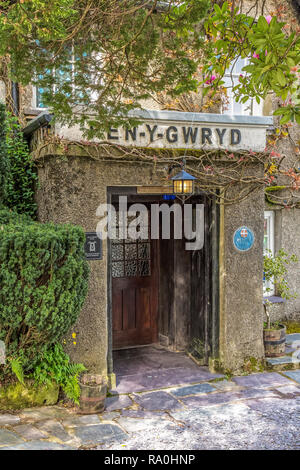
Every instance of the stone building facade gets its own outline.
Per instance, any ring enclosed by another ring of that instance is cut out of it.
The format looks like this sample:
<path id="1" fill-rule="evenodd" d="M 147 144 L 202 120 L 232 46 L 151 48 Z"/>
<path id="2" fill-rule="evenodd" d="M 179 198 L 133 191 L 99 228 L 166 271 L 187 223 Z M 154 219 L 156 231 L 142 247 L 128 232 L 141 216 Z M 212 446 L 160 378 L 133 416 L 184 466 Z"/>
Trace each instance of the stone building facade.
<path id="1" fill-rule="evenodd" d="M 204 246 L 199 250 L 188 252 L 183 241 L 171 235 L 170 240 L 159 239 L 152 243 L 135 244 L 135 255 L 130 260 L 132 266 L 151 266 L 144 276 L 127 274 L 126 243 L 119 247 L 123 254 L 116 262 L 114 241 L 103 240 L 101 258 L 90 261 L 91 273 L 88 297 L 74 330 L 77 334 L 76 349 L 67 337 L 67 348 L 74 360 L 82 362 L 93 372 L 108 376 L 112 384 L 114 379 L 113 348 L 159 343 L 172 350 L 188 350 L 195 339 L 201 347 L 200 355 L 204 364 L 220 363 L 223 368 L 238 371 L 249 358 L 263 359 L 263 250 L 268 246 L 276 252 L 281 248 L 300 257 L 300 211 L 296 209 L 289 210 L 266 203 L 263 189 L 234 205 L 219 205 L 197 186 L 190 202 L 195 206 L 204 204 Z M 165 166 L 158 158 L 154 168 L 153 163 L 132 160 L 112 149 L 109 154 L 89 146 L 74 145 L 81 140 L 80 130 L 51 124 L 49 112 L 36 106 L 36 90 L 29 86 L 21 92 L 20 101 L 23 114 L 28 121 L 24 128 L 24 135 L 28 139 L 38 170 L 40 186 L 37 191 L 38 217 L 41 222 L 73 223 L 82 226 L 87 234 L 95 232 L 99 219 L 97 209 L 100 204 L 111 203 L 118 209 L 119 196 L 126 196 L 130 204 L 170 204 L 165 196 L 171 195 L 172 187 L 165 177 Z M 113 128 L 106 138 L 121 145 L 147 149 L 150 156 L 152 150 L 172 149 L 175 156 L 185 158 L 191 169 L 196 162 L 187 155 L 194 155 L 205 146 L 216 151 L 216 159 L 219 149 L 264 151 L 270 130 L 274 127 L 272 110 L 276 104 L 269 99 L 257 116 L 218 114 L 182 113 L 167 111 L 154 111 L 151 103 L 146 104 L 148 111 L 140 113 L 141 125 L 136 131 L 137 135 Z M 271 293 L 275 303 L 273 315 L 277 319 L 300 319 L 300 296 L 285 303 L 280 301 L 277 291 Z M 240 228 L 249 229 L 255 238 L 248 250 L 242 251 L 237 248 L 234 238 Z M 300 291 L 300 265 L 295 265 L 289 270 L 288 279 L 293 291 Z M 281 150 L 293 163 L 297 160 L 289 143 L 283 143 Z M 189 127 L 198 129 L 196 142 L 185 138 L 185 132 Z M 257 163 L 249 167 L 249 173 L 263 175 L 263 166 Z M 157 126 L 156 140 L 146 131 Z M 67 148 L 63 148 L 59 141 L 62 136 L 68 140 Z M 295 127 L 293 131 L 295 140 L 300 138 L 299 129 Z M 138 253 L 143 249 L 148 253 L 144 260 Z M 5 98 L 5 87 L 0 86 L 0 94 Z M 225 128 L 224 139 L 219 138 Z"/>

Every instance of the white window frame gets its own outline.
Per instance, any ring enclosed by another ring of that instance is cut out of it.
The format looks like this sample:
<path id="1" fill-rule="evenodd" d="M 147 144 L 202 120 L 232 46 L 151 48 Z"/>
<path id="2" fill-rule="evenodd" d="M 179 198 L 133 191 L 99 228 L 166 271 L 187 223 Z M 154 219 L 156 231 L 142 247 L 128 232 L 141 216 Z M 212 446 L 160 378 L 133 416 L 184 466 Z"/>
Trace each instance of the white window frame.
<path id="1" fill-rule="evenodd" d="M 222 106 L 222 114 L 237 115 L 244 115 L 263 116 L 263 100 L 261 100 L 259 105 L 254 98 L 249 99 L 246 103 L 242 104 L 235 101 L 232 90 L 232 87 L 238 84 L 240 74 L 246 74 L 240 70 L 245 66 L 249 64 L 249 59 L 245 58 L 238 57 L 234 62 L 227 70 L 224 76 L 225 85 L 223 85 L 227 90 L 227 100 L 225 100 L 229 102 L 224 102 Z M 241 111 L 237 112 L 237 108 L 241 108 Z M 226 87 L 226 81 L 228 82 Z"/>
<path id="2" fill-rule="evenodd" d="M 264 218 L 267 222 L 268 241 L 268 245 L 267 249 L 269 249 L 274 257 L 275 251 L 275 215 L 274 211 L 265 211 L 264 214 Z M 273 282 L 271 281 L 263 281 L 263 288 L 264 296 L 271 296 L 275 295 L 275 287 Z M 267 288 L 272 289 L 268 291 L 267 292 Z M 265 255 L 265 250 L 264 253 Z"/>

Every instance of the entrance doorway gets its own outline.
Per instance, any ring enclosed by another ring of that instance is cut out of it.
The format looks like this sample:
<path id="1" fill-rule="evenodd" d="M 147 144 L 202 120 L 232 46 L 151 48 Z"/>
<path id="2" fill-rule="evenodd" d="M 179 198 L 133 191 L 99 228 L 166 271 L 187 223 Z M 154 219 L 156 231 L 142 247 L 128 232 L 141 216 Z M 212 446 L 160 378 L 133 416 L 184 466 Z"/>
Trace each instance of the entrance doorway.
<path id="1" fill-rule="evenodd" d="M 113 357 L 113 350 L 125 349 L 157 344 L 166 348 L 170 351 L 191 351 L 190 347 L 195 347 L 195 352 L 203 365 L 207 364 L 210 356 L 217 356 L 219 334 L 218 303 L 218 221 L 216 205 L 204 195 L 194 195 L 188 202 L 192 204 L 204 204 L 205 211 L 204 234 L 204 247 L 193 251 L 186 250 L 186 239 L 176 239 L 173 232 L 174 222 L 172 213 L 170 239 L 151 240 L 151 237 L 139 240 L 126 239 L 108 240 L 108 314 L 109 332 L 108 367 L 109 373 L 114 372 Z M 128 205 L 139 203 L 147 206 L 150 227 L 151 203 L 160 204 L 166 203 L 161 195 L 140 195 L 135 188 L 109 188 L 108 201 L 118 210 L 119 195 L 126 195 Z"/>

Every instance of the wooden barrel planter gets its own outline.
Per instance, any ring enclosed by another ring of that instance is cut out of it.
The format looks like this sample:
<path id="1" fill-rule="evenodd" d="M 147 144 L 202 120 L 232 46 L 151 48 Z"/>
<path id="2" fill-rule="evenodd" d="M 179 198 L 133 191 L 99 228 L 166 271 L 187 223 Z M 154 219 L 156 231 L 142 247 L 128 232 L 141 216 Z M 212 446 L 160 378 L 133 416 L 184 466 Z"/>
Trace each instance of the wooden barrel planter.
<path id="1" fill-rule="evenodd" d="M 280 324 L 278 329 L 264 329 L 263 333 L 265 353 L 266 357 L 279 357 L 285 355 L 286 333 L 286 327 Z"/>
<path id="2" fill-rule="evenodd" d="M 80 400 L 80 414 L 89 414 L 100 413 L 104 411 L 105 407 L 105 403 L 107 392 L 107 383 L 103 380 L 102 376 L 96 375 L 91 375 L 87 374 L 82 377 L 80 384 L 81 393 Z"/>

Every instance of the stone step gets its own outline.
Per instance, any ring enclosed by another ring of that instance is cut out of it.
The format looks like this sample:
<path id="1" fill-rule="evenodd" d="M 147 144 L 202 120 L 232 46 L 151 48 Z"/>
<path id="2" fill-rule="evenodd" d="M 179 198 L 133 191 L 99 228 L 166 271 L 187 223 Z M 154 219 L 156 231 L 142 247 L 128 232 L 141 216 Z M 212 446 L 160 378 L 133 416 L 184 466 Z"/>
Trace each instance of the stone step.
<path id="1" fill-rule="evenodd" d="M 266 358 L 266 362 L 268 369 L 280 371 L 289 370 L 293 370 L 300 369 L 300 358 L 299 358 L 289 355 L 290 356 L 285 356 L 274 358 Z"/>
<path id="2" fill-rule="evenodd" d="M 300 369 L 300 333 L 294 333 L 286 335 L 286 343 L 285 356 L 280 357 L 276 358 L 266 358 L 266 362 L 268 369 L 273 370 L 281 371 L 288 370 Z"/>

